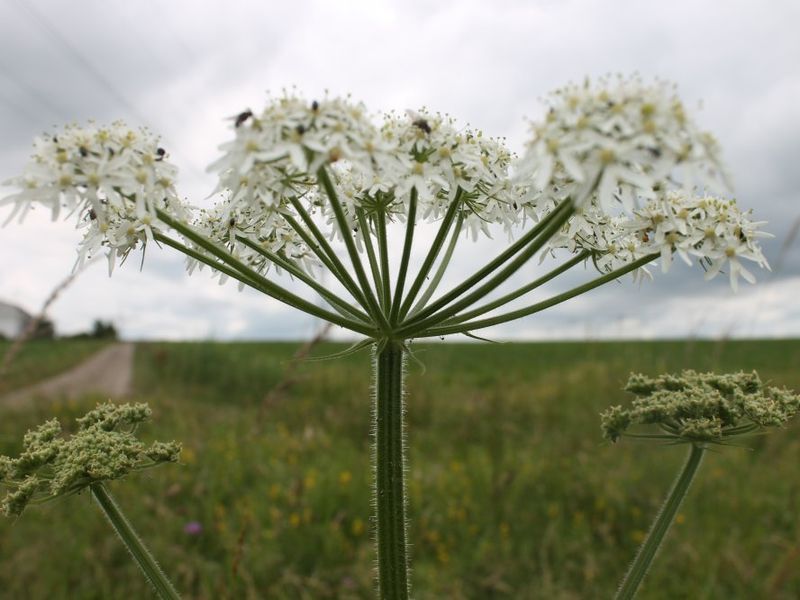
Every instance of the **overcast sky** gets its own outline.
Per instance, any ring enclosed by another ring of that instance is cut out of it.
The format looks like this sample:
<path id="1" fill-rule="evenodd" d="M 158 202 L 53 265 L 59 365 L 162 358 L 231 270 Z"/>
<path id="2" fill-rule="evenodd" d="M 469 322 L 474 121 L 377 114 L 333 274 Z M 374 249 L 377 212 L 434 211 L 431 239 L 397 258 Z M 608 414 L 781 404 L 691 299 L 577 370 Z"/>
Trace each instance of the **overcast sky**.
<path id="1" fill-rule="evenodd" d="M 793 243 L 790 236 L 800 217 L 800 8 L 799 2 L 604 1 L 250 2 L 4 0 L 0 5 L 0 180 L 19 174 L 27 159 L 34 136 L 68 121 L 123 119 L 158 131 L 181 173 L 180 193 L 200 205 L 215 184 L 204 168 L 217 157 L 217 146 L 230 137 L 225 119 L 247 107 L 260 108 L 268 92 L 295 85 L 308 96 L 350 93 L 376 111 L 426 106 L 450 114 L 494 136 L 506 136 L 512 149 L 520 151 L 529 133 L 525 119 L 542 115 L 538 97 L 565 83 L 614 71 L 674 80 L 696 120 L 720 139 L 740 205 L 752 208 L 776 237 L 763 245 L 775 273 L 758 272 L 759 284 L 731 292 L 724 277 L 705 284 L 700 270 L 681 267 L 640 286 L 624 280 L 517 323 L 482 332 L 489 337 L 530 339 L 707 336 L 800 336 L 800 239 Z M 140 273 L 138 256 L 109 278 L 103 264 L 93 265 L 54 304 L 51 313 L 61 334 L 85 330 L 94 318 L 113 319 L 126 338 L 302 338 L 316 327 L 310 318 L 260 295 L 218 285 L 206 275 L 185 276 L 179 254 L 152 248 Z M 68 221 L 52 223 L 44 214 L 34 214 L 21 225 L 13 223 L 0 230 L 0 299 L 36 312 L 52 288 L 72 271 L 79 234 Z M 494 242 L 461 243 L 449 283 L 470 272 L 477 260 L 501 249 L 507 240 L 500 232 Z M 546 290 L 552 294 L 591 276 L 591 271 L 579 271 Z M 535 260 L 519 277 L 528 279 L 540 270 Z"/>

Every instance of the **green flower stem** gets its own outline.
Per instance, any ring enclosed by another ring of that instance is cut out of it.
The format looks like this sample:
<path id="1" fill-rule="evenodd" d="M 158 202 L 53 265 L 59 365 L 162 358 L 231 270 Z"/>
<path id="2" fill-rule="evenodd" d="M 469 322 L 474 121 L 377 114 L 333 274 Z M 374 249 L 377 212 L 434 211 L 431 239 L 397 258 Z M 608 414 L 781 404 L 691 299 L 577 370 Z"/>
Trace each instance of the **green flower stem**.
<path id="1" fill-rule="evenodd" d="M 337 325 L 368 336 L 373 336 L 376 332 L 372 327 L 336 314 L 319 307 L 287 291 L 262 277 L 244 265 L 242 265 L 243 269 L 234 269 L 218 262 L 160 233 L 154 233 L 154 238 L 158 241 L 163 243 L 198 261 L 203 263 L 271 297 L 321 319 L 327 320 Z M 204 241 L 203 247 L 209 246 L 215 250 L 208 250 L 216 254 L 227 254 L 200 236 L 193 234 L 199 239 Z M 281 294 L 276 293 L 274 288 L 281 290 Z M 184 234 L 191 239 L 190 235 Z"/>
<path id="2" fill-rule="evenodd" d="M 658 258 L 661 254 L 650 254 L 635 261 L 621 268 L 604 275 L 573 289 L 533 305 L 486 319 L 449 326 L 434 327 L 418 334 L 414 334 L 413 337 L 435 337 L 458 333 L 464 333 L 515 320 L 546 309 L 580 295 L 604 284 L 614 280 Z"/>
<path id="3" fill-rule="evenodd" d="M 678 511 L 702 460 L 705 451 L 703 447 L 692 444 L 688 458 L 682 471 L 676 480 L 647 537 L 640 548 L 634 561 L 624 579 L 615 597 L 618 600 L 630 600 L 634 597 Z"/>
<path id="4" fill-rule="evenodd" d="M 181 598 L 146 547 L 102 483 L 95 483 L 90 486 L 92 495 L 123 543 L 139 566 L 148 580 L 154 588 L 159 598 L 164 599 L 177 599 Z"/>
<path id="5" fill-rule="evenodd" d="M 376 475 L 375 502 L 377 513 L 377 529 L 378 579 L 380 600 L 408 600 L 409 589 L 406 538 L 406 501 L 404 480 L 405 474 L 405 447 L 403 382 L 404 350 L 401 344 L 394 340 L 390 340 L 376 350 L 374 362 L 375 374 L 375 397 L 374 422 Z"/>
<path id="6" fill-rule="evenodd" d="M 532 243 L 536 242 L 537 238 L 544 237 L 554 220 L 559 220 L 563 224 L 575 210 L 570 199 L 564 201 L 553 211 L 545 217 L 534 227 L 513 244 L 478 271 L 456 287 L 420 312 L 415 318 L 407 324 L 409 334 L 404 331 L 400 334 L 406 337 L 412 337 L 411 331 L 420 331 L 432 323 L 441 322 L 445 319 L 455 315 L 457 311 L 450 309 L 444 314 L 439 314 L 435 321 L 428 318 L 437 311 L 441 309 L 476 285 L 482 282 L 493 272 L 499 268 L 518 253 L 526 253 Z M 490 281 L 483 285 L 481 289 L 498 279 L 494 276 Z M 514 273 L 507 266 L 502 272 Z M 540 242 L 540 247 L 551 237 L 548 237 Z M 474 293 L 469 296 L 474 298 Z M 503 279 L 507 278 L 508 274 Z"/>
<path id="7" fill-rule="evenodd" d="M 441 223 L 436 236 L 429 250 L 417 275 L 412 284 L 399 312 L 399 321 L 404 320 L 436 259 L 458 212 L 461 204 L 462 191 L 459 189 L 453 201 L 450 205 Z"/>
<path id="8" fill-rule="evenodd" d="M 382 296 L 384 303 L 386 313 L 390 315 L 391 309 L 391 278 L 389 261 L 388 238 L 386 227 L 386 215 L 384 210 L 379 210 L 377 217 L 377 229 L 378 243 L 382 284 Z"/>
<path id="9" fill-rule="evenodd" d="M 284 218 L 328 269 L 352 295 L 365 311 L 369 312 L 369 306 L 360 289 L 327 241 L 325 237 L 314 222 L 312 218 L 297 199 L 290 199 L 290 201 L 308 229 L 307 232 L 291 215 L 283 214 Z"/>
<path id="10" fill-rule="evenodd" d="M 546 217 L 533 229 L 537 234 L 523 250 L 495 275 L 475 290 L 449 306 L 450 302 L 455 300 L 476 283 L 473 276 L 428 306 L 396 333 L 402 337 L 413 337 L 418 333 L 431 325 L 435 325 L 453 316 L 462 309 L 472 305 L 495 289 L 516 272 L 558 231 L 574 212 L 571 201 L 566 201 Z"/>
<path id="11" fill-rule="evenodd" d="M 451 318 L 444 322 L 443 325 L 457 324 L 487 313 L 516 299 L 550 281 L 561 274 L 587 259 L 591 255 L 591 251 L 584 251 L 563 264 L 537 279 L 521 287 L 514 291 L 475 309 L 461 314 Z"/>
<path id="12" fill-rule="evenodd" d="M 723 429 L 722 432 L 723 436 L 727 436 L 742 435 L 753 432 L 761 428 L 760 426 L 754 423 L 749 423 L 747 424 Z"/>
<path id="13" fill-rule="evenodd" d="M 237 240 L 244 244 L 277 266 L 287 271 L 293 276 L 310 287 L 330 304 L 335 309 L 345 316 L 349 315 L 367 324 L 371 321 L 367 315 L 318 283 L 310 276 L 295 265 L 277 254 L 269 251 L 248 239 L 241 236 L 237 236 Z"/>
<path id="14" fill-rule="evenodd" d="M 374 288 L 377 292 L 383 289 L 382 277 L 372 240 L 372 231 L 362 209 L 356 209 L 356 215 L 363 238 L 371 273 L 373 277 Z M 386 311 L 386 301 L 384 297 L 380 295 L 379 299 L 382 310 Z"/>
<path id="15" fill-rule="evenodd" d="M 416 188 L 412 188 L 410 195 L 409 207 L 406 224 L 406 230 L 401 260 L 397 278 L 390 316 L 390 321 L 393 325 L 397 324 L 401 305 L 404 288 L 413 241 L 413 237 L 416 223 L 415 223 L 418 198 Z"/>
<path id="16" fill-rule="evenodd" d="M 372 313 L 382 331 L 388 333 L 391 329 L 386 316 L 381 309 L 371 289 L 362 264 L 345 215 L 334 186 L 324 166 L 317 171 L 318 178 L 328 198 L 355 272 L 358 283 L 368 303 L 372 309 Z"/>
<path id="17" fill-rule="evenodd" d="M 461 233 L 461 227 L 463 220 L 463 213 L 459 213 L 450 241 L 440 264 L 430 283 L 409 314 L 409 317 L 413 317 L 418 312 L 423 309 L 437 288 L 442 278 L 448 267 L 459 238 Z"/>

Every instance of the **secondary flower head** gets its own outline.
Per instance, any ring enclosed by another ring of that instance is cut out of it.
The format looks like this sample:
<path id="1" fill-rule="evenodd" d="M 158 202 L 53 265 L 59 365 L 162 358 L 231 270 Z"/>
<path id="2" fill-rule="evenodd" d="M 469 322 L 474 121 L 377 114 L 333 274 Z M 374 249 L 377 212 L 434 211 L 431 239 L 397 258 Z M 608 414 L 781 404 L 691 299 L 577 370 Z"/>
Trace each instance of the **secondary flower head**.
<path id="1" fill-rule="evenodd" d="M 662 375 L 654 378 L 639 374 L 632 374 L 625 389 L 635 395 L 630 407 L 613 406 L 601 414 L 603 435 L 613 443 L 624 435 L 698 444 L 725 443 L 733 437 L 748 434 L 770 427 L 782 426 L 800 410 L 800 396 L 788 390 L 765 386 L 755 372 L 730 374 L 698 373 L 687 369 L 678 375 Z M 660 430 L 659 434 L 628 434 L 627 429 L 638 425 L 656 425 Z"/>
<path id="2" fill-rule="evenodd" d="M 151 411 L 146 404 L 130 404 L 116 405 L 111 402 L 99 405 L 77 421 L 78 429 L 71 437 L 62 437 L 59 421 L 53 419 L 28 432 L 23 438 L 23 451 L 16 459 L 0 455 L 0 485 L 6 487 L 8 492 L 0 507 L 6 516 L 19 516 L 31 501 L 36 503 L 64 495 L 76 493 L 95 483 L 124 477 L 131 472 L 178 460 L 181 446 L 175 442 L 155 442 L 147 446 L 134 436 L 137 426 L 150 419 Z"/>
<path id="3" fill-rule="evenodd" d="M 18 187 L 20 191 L 3 199 L 3 204 L 15 204 L 9 220 L 19 214 L 20 221 L 36 203 L 49 208 L 55 220 L 63 208 L 77 216 L 78 226 L 86 232 L 79 251 L 80 262 L 90 257 L 102 248 L 107 248 L 111 270 L 117 258 L 124 258 L 132 249 L 153 239 L 153 231 L 159 229 L 155 210 L 160 209 L 185 219 L 188 211 L 178 199 L 175 189 L 176 167 L 167 161 L 166 151 L 159 146 L 158 138 L 145 129 L 133 129 L 119 121 L 106 126 L 88 125 L 84 127 L 69 125 L 57 134 L 41 136 L 35 140 L 32 159 L 22 175 L 4 183 Z"/>
<path id="4" fill-rule="evenodd" d="M 630 212 L 639 198 L 653 198 L 655 188 L 678 182 L 688 190 L 696 186 L 718 185 L 725 179 L 714 136 L 698 129 L 691 120 L 673 85 L 663 82 L 646 83 L 637 77 L 618 77 L 600 78 L 595 84 L 589 78 L 581 85 L 569 85 L 552 93 L 547 102 L 549 109 L 543 122 L 534 124 L 534 137 L 518 167 L 522 176 L 532 177 L 531 192 L 536 194 L 556 188 L 571 195 L 574 201 L 595 203 L 607 213 L 615 213 L 619 204 Z"/>
<path id="5" fill-rule="evenodd" d="M 516 167 L 516 181 L 529 186 L 524 203 L 527 212 L 539 221 L 567 198 L 576 204 L 576 213 L 550 241 L 549 250 L 565 249 L 574 253 L 589 252 L 597 269 L 609 273 L 646 256 L 660 257 L 662 270 L 667 272 L 676 253 L 689 265 L 693 258 L 702 265 L 709 280 L 726 268 L 734 291 L 740 276 L 752 284 L 756 278 L 741 264 L 743 258 L 769 269 L 758 241 L 771 235 L 758 230 L 765 222 L 751 221 L 749 212 L 740 212 L 734 200 L 711 195 L 705 190 L 723 190 L 729 187 L 716 143 L 710 134 L 699 129 L 691 120 L 673 85 L 659 81 L 648 84 L 637 78 L 611 77 L 559 89 L 550 95 L 545 120 L 534 125 L 534 137 Z M 645 265 L 632 274 L 651 276 Z"/>

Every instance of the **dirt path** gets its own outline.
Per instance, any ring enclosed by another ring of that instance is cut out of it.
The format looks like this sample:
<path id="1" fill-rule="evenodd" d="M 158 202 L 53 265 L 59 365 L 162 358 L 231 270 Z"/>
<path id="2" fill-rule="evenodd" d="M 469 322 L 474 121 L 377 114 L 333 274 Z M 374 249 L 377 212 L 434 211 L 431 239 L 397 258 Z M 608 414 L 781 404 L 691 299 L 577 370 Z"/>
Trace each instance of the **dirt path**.
<path id="1" fill-rule="evenodd" d="M 26 388 L 14 391 L 0 398 L 0 407 L 7 408 L 22 407 L 37 399 L 73 398 L 92 393 L 100 394 L 111 399 L 117 399 L 127 395 L 131 392 L 134 345 L 129 343 L 113 344 L 98 352 L 82 363 L 68 371 Z"/>

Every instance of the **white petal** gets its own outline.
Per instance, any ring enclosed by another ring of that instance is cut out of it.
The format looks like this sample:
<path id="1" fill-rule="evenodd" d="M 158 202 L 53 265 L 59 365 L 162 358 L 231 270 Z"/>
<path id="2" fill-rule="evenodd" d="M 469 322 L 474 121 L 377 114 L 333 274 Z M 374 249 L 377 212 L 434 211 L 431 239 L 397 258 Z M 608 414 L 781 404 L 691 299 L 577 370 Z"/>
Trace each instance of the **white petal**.
<path id="1" fill-rule="evenodd" d="M 567 152 L 559 152 L 558 156 L 568 174 L 574 179 L 579 182 L 583 182 L 585 177 L 583 170 L 579 162 L 572 155 Z"/>
<path id="2" fill-rule="evenodd" d="M 538 190 L 544 189 L 550 182 L 553 170 L 554 162 L 553 156 L 548 153 L 543 156 L 536 170 L 536 176 L 534 182 L 534 188 Z"/>

